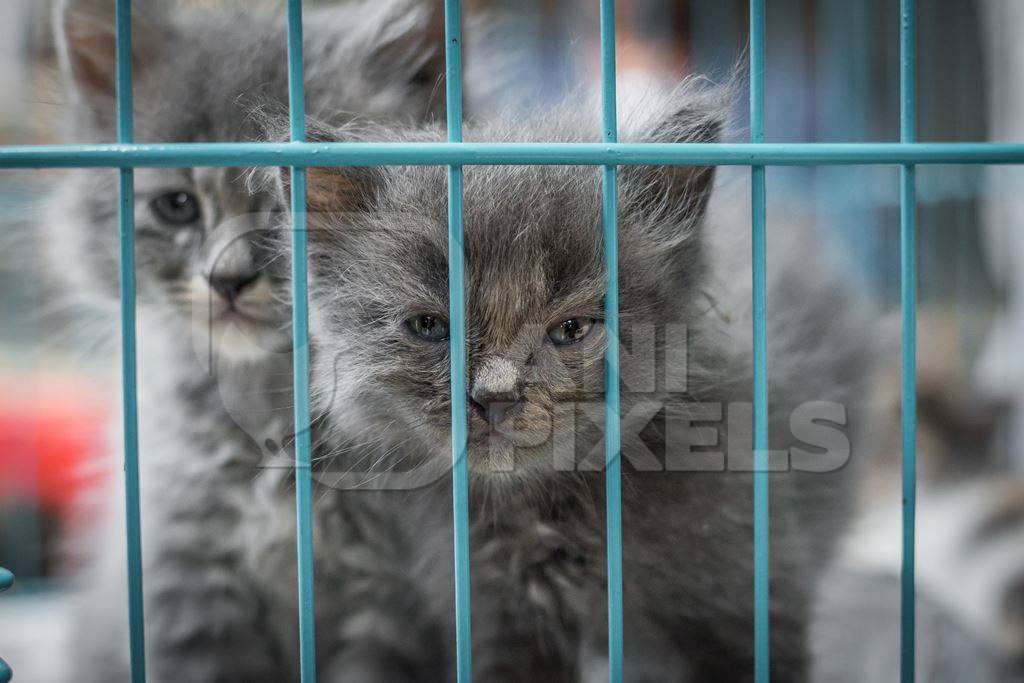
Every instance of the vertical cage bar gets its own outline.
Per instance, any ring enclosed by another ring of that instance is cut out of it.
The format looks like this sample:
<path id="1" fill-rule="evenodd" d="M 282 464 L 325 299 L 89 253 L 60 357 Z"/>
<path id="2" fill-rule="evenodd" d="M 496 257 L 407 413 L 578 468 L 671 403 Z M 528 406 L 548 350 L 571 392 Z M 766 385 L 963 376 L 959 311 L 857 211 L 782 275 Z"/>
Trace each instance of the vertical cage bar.
<path id="1" fill-rule="evenodd" d="M 142 683 L 146 680 L 142 559 L 137 408 L 136 345 L 136 302 L 134 236 L 134 173 L 132 169 L 122 169 L 120 173 L 119 194 L 119 256 L 122 350 L 123 431 L 129 619 L 130 633 L 129 638 L 131 679 L 133 683 Z M 117 0 L 115 7 L 116 39 L 116 103 L 117 135 L 119 143 L 131 143 L 133 139 L 132 49 L 130 0 Z"/>
<path id="2" fill-rule="evenodd" d="M 463 171 L 461 166 L 448 166 L 448 226 L 451 387 L 453 518 L 455 578 L 456 642 L 457 680 L 461 683 L 469 683 L 472 678 L 472 650 L 471 627 L 467 440 L 465 298 L 463 232 Z M 462 108 L 461 11 L 460 0 L 445 0 L 446 72 L 446 98 L 448 141 L 462 142 Z"/>
<path id="3" fill-rule="evenodd" d="M 310 428 L 307 251 L 306 168 L 292 167 L 291 171 L 292 255 L 292 300 L 295 455 L 298 585 L 300 657 L 300 674 L 302 683 L 313 683 L 316 679 L 316 662 L 314 608 L 314 575 L 312 521 L 312 489 Z M 301 0 L 288 0 L 288 63 L 290 130 L 292 141 L 303 141 L 305 137 L 305 120 L 302 19 Z"/>
<path id="4" fill-rule="evenodd" d="M 916 252 L 916 171 L 914 165 L 903 165 L 901 169 L 901 266 L 900 270 L 902 329 L 901 356 L 902 505 L 903 522 L 901 587 L 900 665 L 902 683 L 911 683 L 915 678 L 915 524 L 916 502 L 916 298 L 917 279 Z M 916 141 L 916 0 L 901 0 L 900 142 L 909 143 Z"/>
<path id="5" fill-rule="evenodd" d="M 605 299 L 605 327 L 607 338 L 605 365 L 605 465 L 606 505 L 609 679 L 613 683 L 621 682 L 623 674 L 623 608 L 620 415 L 617 208 L 617 167 L 609 164 L 602 169 L 603 235 L 607 274 L 607 291 Z M 617 142 L 616 57 L 615 52 L 615 0 L 601 0 L 600 11 L 603 142 Z"/>
<path id="6" fill-rule="evenodd" d="M 754 471 L 753 475 L 754 539 L 754 647 L 756 683 L 769 683 L 770 674 L 769 557 L 768 402 L 766 304 L 766 212 L 765 167 L 756 165 L 752 167 L 752 263 L 753 285 L 753 337 Z M 751 143 L 764 142 L 765 0 L 750 0 L 750 101 Z"/>
<path id="7" fill-rule="evenodd" d="M 15 579 L 14 574 L 5 568 L 0 567 L 0 593 L 7 591 L 13 586 Z M 13 672 L 9 665 L 2 659 L 0 659 L 0 683 L 8 683 L 13 677 Z"/>

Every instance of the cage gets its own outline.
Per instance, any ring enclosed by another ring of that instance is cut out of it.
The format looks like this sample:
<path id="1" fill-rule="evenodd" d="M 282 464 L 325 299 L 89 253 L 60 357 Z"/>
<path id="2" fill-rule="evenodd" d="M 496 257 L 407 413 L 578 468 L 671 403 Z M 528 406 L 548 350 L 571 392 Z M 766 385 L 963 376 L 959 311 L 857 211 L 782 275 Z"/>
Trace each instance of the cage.
<path id="1" fill-rule="evenodd" d="M 602 168 L 603 232 L 608 273 L 605 320 L 610 331 L 605 383 L 605 448 L 609 678 L 619 682 L 623 675 L 621 472 L 619 438 L 617 219 L 617 168 L 627 165 L 726 165 L 750 168 L 753 254 L 754 479 L 755 605 L 755 681 L 767 682 L 770 673 L 768 574 L 770 551 L 767 409 L 768 400 L 765 271 L 767 230 L 766 169 L 775 167 L 892 166 L 899 168 L 900 259 L 898 297 L 902 311 L 901 392 L 902 438 L 902 478 L 901 681 L 915 679 L 915 498 L 917 299 L 917 167 L 929 165 L 1024 164 L 1024 145 L 986 142 L 917 142 L 917 30 L 919 13 L 914 0 L 900 0 L 899 142 L 766 142 L 766 112 L 769 107 L 765 0 L 751 0 L 749 10 L 749 143 L 638 144 L 617 142 L 615 2 L 600 1 L 600 63 L 603 129 L 603 143 L 495 143 L 462 141 L 462 41 L 460 0 L 445 0 L 448 143 L 306 143 L 302 48 L 302 2 L 288 0 L 288 60 L 291 143 L 188 143 L 141 145 L 133 144 L 131 41 L 130 0 L 117 0 L 117 59 L 118 144 L 81 146 L 12 146 L 0 148 L 0 169 L 103 167 L 120 170 L 120 250 L 123 402 L 132 680 L 145 681 L 140 515 L 136 389 L 133 175 L 137 167 L 237 167 L 290 165 L 294 181 L 291 188 L 293 309 L 298 543 L 301 680 L 316 681 L 314 620 L 312 506 L 306 251 L 306 169 L 311 166 L 432 165 L 448 167 L 449 254 L 462 254 L 462 167 L 474 165 L 588 165 Z M 467 377 L 463 257 L 449 259 L 452 428 L 452 470 L 454 497 L 456 653 L 460 681 L 470 681 L 471 659 L 466 393 Z M 822 22 L 843 22 L 834 4 L 822 14 Z M 725 7 L 698 3 L 705 17 Z M 11 585 L 10 573 L 0 576 L 0 591 Z M 839 107 L 827 98 L 823 106 Z"/>

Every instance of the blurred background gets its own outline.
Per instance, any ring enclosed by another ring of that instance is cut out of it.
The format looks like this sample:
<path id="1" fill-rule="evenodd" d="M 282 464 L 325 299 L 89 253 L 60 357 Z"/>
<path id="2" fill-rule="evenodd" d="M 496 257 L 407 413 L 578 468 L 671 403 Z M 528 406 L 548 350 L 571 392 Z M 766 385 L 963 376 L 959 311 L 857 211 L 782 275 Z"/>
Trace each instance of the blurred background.
<path id="1" fill-rule="evenodd" d="M 927 166 L 918 169 L 920 295 L 919 362 L 920 392 L 919 633 L 926 662 L 923 680 L 1023 680 L 1024 638 L 1024 257 L 1024 168 Z M 20 583 L 0 601 L 24 606 L 23 620 L 59 604 L 62 587 L 75 568 L 65 549 L 83 523 L 70 502 L 113 473 L 88 467 L 103 455 L 108 417 L 120 410 L 116 357 L 97 360 L 89 328 L 54 304 L 39 273 L 38 215 L 59 172 L 0 172 L 0 383 L 0 565 L 14 570 Z M 862 142 L 898 140 L 899 0 L 771 0 L 767 16 L 767 140 L 774 142 Z M 932 0 L 919 8 L 919 140 L 924 141 L 1024 141 L 1024 3 L 1017 0 Z M 898 608 L 892 591 L 899 564 L 899 359 L 878 385 L 875 406 L 882 415 L 883 453 L 862 492 L 863 506 L 824 604 L 818 650 L 837 654 L 820 665 L 822 680 L 867 680 L 864 658 L 873 658 L 881 673 L 895 661 Z M 889 167 L 769 168 L 769 240 L 771 223 L 802 215 L 833 234 L 881 310 L 896 311 L 899 294 L 899 170 Z M 486 70 L 489 50 L 507 50 L 516 57 L 478 110 L 544 107 L 598 79 L 598 21 L 596 0 L 471 0 L 466 11 L 488 13 L 496 25 L 487 48 L 470 43 L 470 68 Z M 748 0 L 617 0 L 619 81 L 701 75 L 724 82 L 745 59 Z M 0 13 L 0 145 L 61 142 L 62 94 L 54 62 L 49 0 L 4 0 Z M 745 169 L 722 169 L 717 203 L 749 203 Z M 734 139 L 745 137 L 747 108 L 743 92 L 736 102 Z M 943 657 L 968 662 L 961 679 Z"/>

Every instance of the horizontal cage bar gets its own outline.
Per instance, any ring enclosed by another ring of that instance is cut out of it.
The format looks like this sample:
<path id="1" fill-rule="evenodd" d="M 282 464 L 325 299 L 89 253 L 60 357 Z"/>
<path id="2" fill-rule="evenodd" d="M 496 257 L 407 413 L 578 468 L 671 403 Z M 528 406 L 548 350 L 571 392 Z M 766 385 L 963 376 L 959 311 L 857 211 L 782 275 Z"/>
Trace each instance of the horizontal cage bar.
<path id="1" fill-rule="evenodd" d="M 709 165 L 768 166 L 948 164 L 1024 164 L 1024 144 L 966 142 L 962 143 L 691 143 L 685 144 L 617 143 L 438 143 L 190 143 L 143 145 L 31 146 L 0 147 L 0 169 L 36 168 L 231 167 L 275 166 L 311 167 L 328 166 L 467 165 Z"/>

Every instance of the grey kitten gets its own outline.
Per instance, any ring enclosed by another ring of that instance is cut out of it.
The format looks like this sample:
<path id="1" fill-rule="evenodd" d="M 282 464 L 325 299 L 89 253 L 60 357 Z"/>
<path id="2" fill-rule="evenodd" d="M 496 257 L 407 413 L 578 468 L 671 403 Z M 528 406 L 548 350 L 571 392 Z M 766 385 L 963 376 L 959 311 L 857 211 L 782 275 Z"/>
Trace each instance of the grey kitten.
<path id="1" fill-rule="evenodd" d="M 276 205 L 271 193 L 251 193 L 239 169 L 139 169 L 136 173 L 136 219 L 139 292 L 146 306 L 181 320 L 177 327 L 192 332 L 198 348 L 230 360 L 256 360 L 288 346 L 288 311 L 279 304 L 280 282 L 267 266 L 269 255 L 259 248 L 268 217 Z M 172 12 L 173 3 L 134 2 L 134 56 L 135 139 L 139 142 L 238 142 L 259 140 L 262 130 L 250 111 L 255 104 L 283 110 L 287 97 L 286 35 L 283 11 L 256 8 L 246 11 Z M 351 4 L 305 13 L 305 92 L 309 113 L 341 123 L 359 114 L 421 120 L 443 113 L 443 97 L 439 95 L 442 64 L 440 16 L 426 1 L 392 0 Z M 68 0 L 58 18 L 60 52 L 72 99 L 70 136 L 77 142 L 115 141 L 113 1 Z M 55 241 L 66 276 L 77 289 L 114 302 L 117 289 L 117 235 L 116 224 L 116 174 L 90 170 L 77 172 L 61 193 L 54 213 Z"/>
<path id="2" fill-rule="evenodd" d="M 606 678 L 605 498 L 602 442 L 605 266 L 602 257 L 600 171 L 585 167 L 467 166 L 464 171 L 473 640 L 473 672 L 477 680 L 601 680 Z M 677 166 L 619 168 L 619 251 L 621 326 L 626 678 L 645 681 L 751 681 L 753 661 L 749 256 L 732 240 L 750 227 L 705 224 L 714 168 Z M 394 491 L 382 493 L 423 561 L 409 572 L 432 600 L 431 609 L 453 629 L 450 484 L 437 474 L 450 460 L 446 174 L 442 167 L 310 169 L 309 177 L 311 293 L 315 388 L 319 410 L 335 433 L 340 482 L 387 478 Z M 861 403 L 872 354 L 865 312 L 815 242 L 782 225 L 772 236 L 769 311 L 772 464 L 784 470 L 772 473 L 772 680 L 801 682 L 807 675 L 806 633 L 810 598 L 848 508 L 850 461 L 863 456 Z M 663 100 L 648 96 L 642 119 L 623 126 L 623 139 L 653 142 L 713 142 L 725 123 L 726 100 L 688 85 Z M 570 107 L 532 120 L 466 127 L 467 140 L 572 142 L 598 139 L 598 124 Z M 352 128 L 319 131 L 322 138 L 340 140 L 438 141 L 437 128 L 395 133 Z"/>
<path id="3" fill-rule="evenodd" d="M 281 681 L 297 678 L 297 608 L 295 596 L 294 485 L 288 452 L 291 435 L 291 355 L 283 279 L 260 234 L 280 205 L 271 193 L 251 192 L 239 169 L 139 169 L 136 174 L 136 240 L 139 299 L 139 414 L 147 652 L 150 681 Z M 136 140 L 153 142 L 240 141 L 258 139 L 260 128 L 250 110 L 255 101 L 281 110 L 287 93 L 285 24 L 281 11 L 170 11 L 171 3 L 134 2 Z M 420 120 L 437 115 L 443 99 L 435 95 L 441 75 L 441 26 L 435 8 L 416 0 L 386 0 L 309 11 L 305 19 L 307 109 L 343 122 L 360 113 Z M 436 652 L 430 631 L 387 658 L 369 655 L 385 648 L 377 634 L 397 630 L 388 617 L 416 630 L 420 615 L 394 568 L 402 558 L 393 532 L 369 511 L 318 490 L 316 507 L 319 650 L 324 680 L 363 675 L 372 661 L 388 679 L 394 669 L 411 668 L 433 681 L 429 661 L 409 668 L 404 657 L 430 658 Z M 49 221 L 52 267 L 67 283 L 68 292 L 105 313 L 117 309 L 117 172 L 76 171 L 59 192 Z M 128 679 L 122 503 L 117 487 L 106 499 L 106 526 L 93 551 L 95 558 L 75 638 L 75 679 L 113 682 Z M 63 62 L 74 104 L 69 113 L 76 141 L 114 139 L 114 21 L 112 0 L 66 1 L 57 22 Z M 394 617 L 374 616 L 374 605 L 387 602 Z"/>

